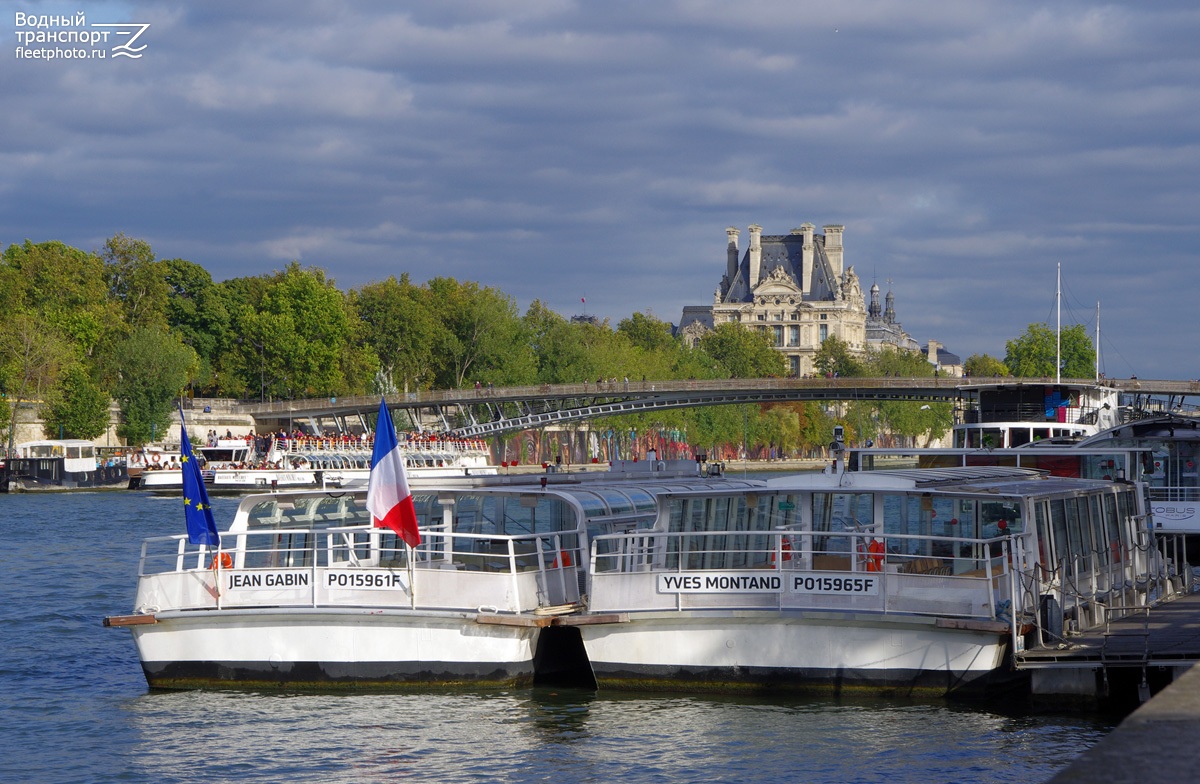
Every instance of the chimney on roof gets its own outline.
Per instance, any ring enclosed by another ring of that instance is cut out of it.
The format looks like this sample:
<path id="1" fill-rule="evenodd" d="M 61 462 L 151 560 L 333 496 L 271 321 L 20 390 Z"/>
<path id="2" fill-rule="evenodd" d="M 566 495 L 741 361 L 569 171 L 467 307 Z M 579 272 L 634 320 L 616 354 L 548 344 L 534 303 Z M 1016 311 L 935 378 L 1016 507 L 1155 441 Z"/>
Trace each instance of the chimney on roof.
<path id="1" fill-rule="evenodd" d="M 801 289 L 806 294 L 810 294 L 812 290 L 812 279 L 814 260 L 814 248 L 813 241 L 815 225 L 807 221 L 800 227 L 803 237 L 802 252 Z"/>
<path id="2" fill-rule="evenodd" d="M 727 237 L 727 278 L 731 285 L 736 275 L 739 261 L 739 249 L 738 244 L 739 230 L 733 226 L 726 229 Z"/>
<path id="3" fill-rule="evenodd" d="M 831 267 L 831 272 L 835 278 L 840 278 L 843 272 L 843 246 L 842 242 L 844 225 L 827 225 L 823 227 L 825 234 L 825 251 Z"/>
<path id="4" fill-rule="evenodd" d="M 749 257 L 749 276 L 748 285 L 751 290 L 758 284 L 761 272 L 761 237 L 762 227 L 756 224 L 753 224 L 748 227 L 750 234 Z"/>

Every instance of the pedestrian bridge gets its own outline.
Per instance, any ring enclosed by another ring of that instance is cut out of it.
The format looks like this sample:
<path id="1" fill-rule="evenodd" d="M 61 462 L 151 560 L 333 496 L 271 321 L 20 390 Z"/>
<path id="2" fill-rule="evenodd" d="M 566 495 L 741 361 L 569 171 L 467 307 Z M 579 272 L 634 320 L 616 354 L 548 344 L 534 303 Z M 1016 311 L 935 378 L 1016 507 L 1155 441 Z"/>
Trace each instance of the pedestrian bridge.
<path id="1" fill-rule="evenodd" d="M 481 437 L 615 415 L 712 405 L 852 401 L 951 402 L 972 400 L 978 389 L 998 384 L 1049 385 L 1096 385 L 1094 379 L 1010 378 L 789 378 L 600 382 L 454 390 L 427 390 L 385 396 L 392 411 L 409 411 L 411 421 L 439 423 L 437 428 L 460 437 Z M 332 419 L 335 429 L 345 429 L 353 422 L 364 428 L 371 425 L 380 400 L 375 395 L 235 404 L 236 413 L 253 416 L 261 432 L 302 423 L 325 430 Z M 1133 395 L 1163 399 L 1165 407 L 1173 408 L 1189 397 L 1200 398 L 1200 381 L 1144 380 L 1135 379 L 1103 379 L 1102 384 Z"/>

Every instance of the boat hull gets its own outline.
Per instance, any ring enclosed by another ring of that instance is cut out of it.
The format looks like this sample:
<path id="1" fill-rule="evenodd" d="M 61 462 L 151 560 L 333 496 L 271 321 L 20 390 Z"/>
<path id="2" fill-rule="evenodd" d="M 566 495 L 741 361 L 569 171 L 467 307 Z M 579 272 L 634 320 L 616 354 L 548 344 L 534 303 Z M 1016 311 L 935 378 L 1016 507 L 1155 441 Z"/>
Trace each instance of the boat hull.
<path id="1" fill-rule="evenodd" d="M 154 623 L 130 626 L 147 681 L 151 688 L 178 689 L 213 687 L 307 689 L 398 689 L 408 687 L 515 687 L 532 683 L 536 626 L 480 623 L 474 613 L 414 613 L 358 609 L 341 611 L 269 611 L 247 610 L 193 611 L 157 615 Z"/>
<path id="2" fill-rule="evenodd" d="M 820 693 L 839 693 L 859 690 L 881 694 L 918 693 L 942 696 L 992 690 L 1011 678 L 1006 662 L 1006 636 L 996 628 L 943 628 L 935 618 L 872 617 L 862 614 L 749 611 L 740 613 L 630 613 L 626 623 L 580 625 L 581 639 L 600 689 L 738 692 L 786 691 Z"/>
<path id="3" fill-rule="evenodd" d="M 125 488 L 130 481 L 125 466 L 103 466 L 87 471 L 65 471 L 61 460 L 45 459 L 16 459 L 9 460 L 7 465 L 0 473 L 0 492 L 24 492 L 117 489 Z"/>

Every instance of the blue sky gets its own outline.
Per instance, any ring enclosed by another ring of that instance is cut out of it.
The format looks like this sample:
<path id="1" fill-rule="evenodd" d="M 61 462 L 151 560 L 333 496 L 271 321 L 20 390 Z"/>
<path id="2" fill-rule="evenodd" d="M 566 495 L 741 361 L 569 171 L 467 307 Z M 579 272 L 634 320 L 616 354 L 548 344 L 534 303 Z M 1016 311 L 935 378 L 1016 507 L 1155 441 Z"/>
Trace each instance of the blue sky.
<path id="1" fill-rule="evenodd" d="M 483 0 L 424 2 L 247 2 L 5 3 L 0 8 L 10 47 L 0 51 L 0 243 L 57 239 L 90 250 L 118 231 L 147 240 L 161 258 L 189 258 L 220 279 L 273 272 L 293 260 L 325 269 L 344 290 L 406 272 L 417 282 L 445 275 L 502 289 L 524 310 L 536 298 L 566 316 L 584 311 L 615 322 L 637 310 L 677 323 L 683 305 L 708 303 L 725 266 L 725 227 L 759 223 L 767 234 L 783 234 L 805 222 L 845 225 L 845 257 L 864 281 L 894 292 L 898 317 L 915 340 L 940 340 L 952 353 L 997 355 L 1032 322 L 1055 322 L 1055 268 L 1063 267 L 1063 324 L 1083 323 L 1093 335 L 1099 301 L 1102 369 L 1112 377 L 1200 378 L 1195 342 L 1200 183 L 1200 7 L 1186 1 L 1127 4 L 878 0 L 836 3 L 789 0 L 638 2 Z M 81 9 L 90 23 L 150 22 L 141 58 L 28 60 L 17 57 L 17 14 L 72 16 Z"/>

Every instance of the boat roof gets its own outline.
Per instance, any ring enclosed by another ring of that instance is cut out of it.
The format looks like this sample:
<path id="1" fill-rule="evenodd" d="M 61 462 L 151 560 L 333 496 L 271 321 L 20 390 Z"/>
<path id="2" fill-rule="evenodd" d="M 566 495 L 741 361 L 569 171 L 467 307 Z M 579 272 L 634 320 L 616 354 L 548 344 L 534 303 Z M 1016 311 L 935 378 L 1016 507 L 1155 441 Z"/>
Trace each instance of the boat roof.
<path id="1" fill-rule="evenodd" d="M 13 448 L 21 448 L 33 446 L 95 446 L 93 441 L 82 439 L 42 439 L 15 444 Z"/>
<path id="2" fill-rule="evenodd" d="M 1129 421 L 1102 431 L 1078 442 L 1080 447 L 1099 448 L 1113 441 L 1131 439 L 1200 440 L 1200 417 L 1169 413 Z"/>
<path id="3" fill-rule="evenodd" d="M 1053 476 L 1043 470 L 998 466 L 964 466 L 960 467 L 896 469 L 835 474 L 798 474 L 766 481 L 767 488 L 779 492 L 794 491 L 856 492 L 889 491 L 1019 496 L 1060 494 L 1112 486 L 1113 481 Z"/>
<path id="4" fill-rule="evenodd" d="M 736 491 L 765 486 L 766 480 L 741 478 L 640 474 L 631 478 L 628 474 L 596 471 L 563 480 L 565 475 L 490 476 L 428 481 L 423 484 L 410 483 L 414 500 L 420 505 L 430 498 L 447 500 L 466 495 L 487 495 L 523 498 L 542 496 L 554 497 L 581 511 L 588 522 L 602 522 L 607 519 L 618 520 L 635 515 L 654 514 L 657 496 L 669 493 L 709 490 L 718 487 Z M 265 504 L 275 504 L 282 508 L 306 506 L 312 502 L 307 499 L 345 499 L 357 504 L 365 504 L 366 488 L 328 490 L 285 491 L 247 495 L 240 502 L 235 520 L 247 519 L 251 511 Z M 541 484 L 542 477 L 557 480 Z"/>

